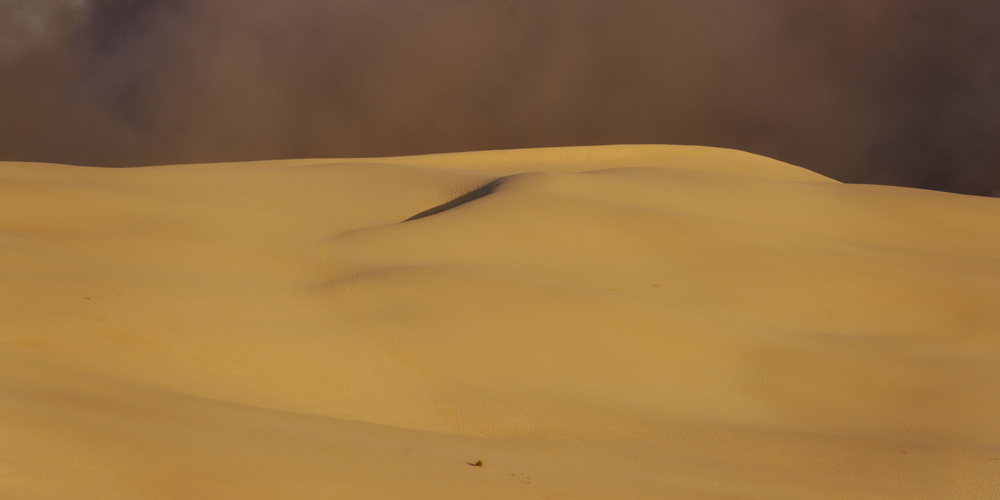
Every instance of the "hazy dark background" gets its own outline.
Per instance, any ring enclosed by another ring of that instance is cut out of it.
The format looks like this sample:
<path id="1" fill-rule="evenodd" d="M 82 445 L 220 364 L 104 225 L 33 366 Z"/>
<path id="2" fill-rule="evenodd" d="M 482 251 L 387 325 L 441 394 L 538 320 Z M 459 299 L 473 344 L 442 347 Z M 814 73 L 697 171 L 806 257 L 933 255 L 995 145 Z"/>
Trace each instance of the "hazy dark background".
<path id="1" fill-rule="evenodd" d="M 684 143 L 738 148 L 778 158 L 845 181 L 893 184 L 986 195 L 1000 192 L 1000 2 L 994 0 L 45 0 L 0 0 L 0 159 L 115 166 L 300 157 L 380 156 L 498 148 L 624 143 Z"/>

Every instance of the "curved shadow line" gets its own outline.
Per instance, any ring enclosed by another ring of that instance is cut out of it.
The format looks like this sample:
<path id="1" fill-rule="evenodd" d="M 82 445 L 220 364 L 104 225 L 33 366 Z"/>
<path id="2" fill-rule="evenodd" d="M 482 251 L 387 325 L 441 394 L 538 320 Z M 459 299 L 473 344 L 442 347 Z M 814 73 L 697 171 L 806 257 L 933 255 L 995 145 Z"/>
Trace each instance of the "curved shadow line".
<path id="1" fill-rule="evenodd" d="M 483 197 L 493 193 L 502 182 L 503 178 L 499 178 L 445 203 L 421 212 L 401 222 L 406 222 L 416 220 L 438 214 Z"/>

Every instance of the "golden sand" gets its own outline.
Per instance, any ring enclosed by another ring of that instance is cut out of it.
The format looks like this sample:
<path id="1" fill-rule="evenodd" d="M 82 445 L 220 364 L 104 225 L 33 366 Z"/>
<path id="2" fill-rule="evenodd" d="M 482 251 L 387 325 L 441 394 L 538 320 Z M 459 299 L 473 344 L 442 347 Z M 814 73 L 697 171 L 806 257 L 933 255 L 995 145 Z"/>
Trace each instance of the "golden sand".
<path id="1" fill-rule="evenodd" d="M 1000 499 L 1000 200 L 893 187 L 845 185 L 797 167 L 741 152 L 697 147 L 616 146 L 485 152 L 362 160 L 303 160 L 112 169 L 0 162 L 0 498 L 21 499 L 486 499 Z"/>

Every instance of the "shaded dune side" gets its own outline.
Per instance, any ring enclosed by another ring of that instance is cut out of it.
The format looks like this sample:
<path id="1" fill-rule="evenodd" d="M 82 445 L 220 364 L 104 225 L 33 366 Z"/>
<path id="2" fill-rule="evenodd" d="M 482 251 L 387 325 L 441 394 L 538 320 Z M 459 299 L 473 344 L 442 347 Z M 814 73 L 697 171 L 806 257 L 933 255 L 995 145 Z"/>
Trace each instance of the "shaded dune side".
<path id="1" fill-rule="evenodd" d="M 493 193 L 502 183 L 503 179 L 497 179 L 486 184 L 456 198 L 447 202 L 416 214 L 402 221 L 407 222 L 435 215 L 487 196 Z"/>

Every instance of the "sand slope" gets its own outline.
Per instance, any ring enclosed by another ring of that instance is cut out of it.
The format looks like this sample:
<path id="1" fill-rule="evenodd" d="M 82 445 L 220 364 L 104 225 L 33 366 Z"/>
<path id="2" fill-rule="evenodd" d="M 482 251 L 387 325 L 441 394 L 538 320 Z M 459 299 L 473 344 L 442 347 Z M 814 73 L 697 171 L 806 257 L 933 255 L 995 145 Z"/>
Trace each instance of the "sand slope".
<path id="1" fill-rule="evenodd" d="M 368 160 L 307 160 L 116 169 L 0 162 L 0 498 L 163 498 L 676 498 L 681 499 L 1000 498 L 1000 200 L 890 187 L 846 185 L 777 161 L 734 151 L 692 147 L 620 146 L 468 153 Z"/>

